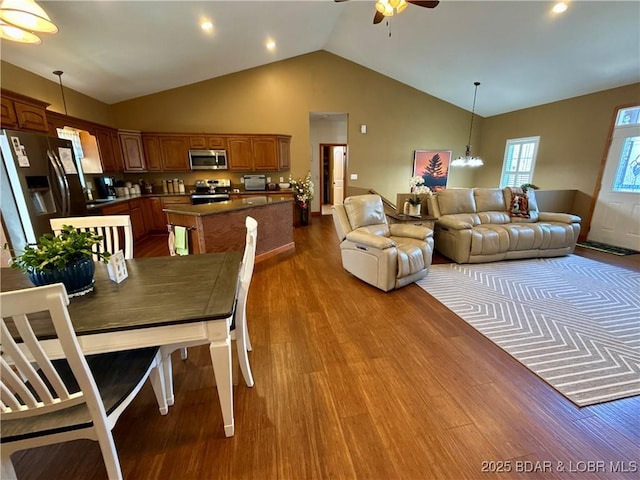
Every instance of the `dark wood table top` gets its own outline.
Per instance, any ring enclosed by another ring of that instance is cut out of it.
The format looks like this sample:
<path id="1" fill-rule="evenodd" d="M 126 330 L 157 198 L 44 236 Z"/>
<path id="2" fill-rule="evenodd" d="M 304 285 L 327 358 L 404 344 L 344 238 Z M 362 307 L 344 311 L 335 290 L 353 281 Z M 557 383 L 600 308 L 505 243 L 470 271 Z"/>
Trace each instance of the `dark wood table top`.
<path id="1" fill-rule="evenodd" d="M 77 335 L 85 335 L 184 323 L 229 318 L 234 313 L 239 268 L 242 257 L 241 251 L 184 256 L 143 258 L 127 260 L 128 277 L 119 284 L 109 280 L 107 266 L 102 263 L 96 263 L 94 292 L 70 299 L 69 313 Z M 16 269 L 2 268 L 0 288 L 3 292 L 34 287 L 27 276 Z M 34 325 L 37 334 L 44 334 L 38 327 Z"/>

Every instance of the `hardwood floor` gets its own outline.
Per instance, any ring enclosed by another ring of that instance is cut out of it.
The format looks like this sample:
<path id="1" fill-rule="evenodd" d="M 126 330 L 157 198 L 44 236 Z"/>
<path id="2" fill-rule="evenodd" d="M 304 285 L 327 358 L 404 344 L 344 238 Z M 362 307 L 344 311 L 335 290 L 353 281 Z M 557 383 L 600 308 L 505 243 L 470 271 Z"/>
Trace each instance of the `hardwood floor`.
<path id="1" fill-rule="evenodd" d="M 126 479 L 384 479 L 639 478 L 640 446 L 640 396 L 584 408 L 578 408 L 414 284 L 386 294 L 354 278 L 341 268 L 338 244 L 330 216 L 314 218 L 311 226 L 295 230 L 296 251 L 257 264 L 249 293 L 248 316 L 253 351 L 250 356 L 256 387 L 248 388 L 240 381 L 235 390 L 236 437 L 225 439 L 207 347 L 191 348 L 186 362 L 174 355 L 176 403 L 165 417 L 159 415 L 152 390 L 148 384 L 119 421 L 113 433 Z M 18 453 L 13 457 L 19 479 L 105 479 L 106 474 L 97 442 L 80 441 Z M 577 254 L 640 271 L 640 258 L 619 257 L 579 248 Z M 136 256 L 169 254 L 163 236 L 136 246 Z"/>

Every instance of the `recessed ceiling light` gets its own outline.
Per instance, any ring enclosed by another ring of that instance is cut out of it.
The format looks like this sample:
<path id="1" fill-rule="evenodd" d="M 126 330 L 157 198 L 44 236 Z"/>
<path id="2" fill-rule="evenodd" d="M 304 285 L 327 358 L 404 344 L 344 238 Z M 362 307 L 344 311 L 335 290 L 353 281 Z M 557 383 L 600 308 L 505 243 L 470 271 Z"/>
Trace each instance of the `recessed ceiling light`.
<path id="1" fill-rule="evenodd" d="M 266 48 L 269 50 L 274 50 L 276 46 L 276 45 L 275 41 L 271 40 L 268 40 L 266 43 Z"/>
<path id="2" fill-rule="evenodd" d="M 556 3 L 552 9 L 553 12 L 557 14 L 562 13 L 566 11 L 568 7 L 566 3 L 567 2 L 561 1 L 557 3 Z"/>
<path id="3" fill-rule="evenodd" d="M 212 22 L 207 20 L 208 21 L 203 21 L 200 25 L 203 30 L 208 32 L 213 30 L 213 26 Z"/>

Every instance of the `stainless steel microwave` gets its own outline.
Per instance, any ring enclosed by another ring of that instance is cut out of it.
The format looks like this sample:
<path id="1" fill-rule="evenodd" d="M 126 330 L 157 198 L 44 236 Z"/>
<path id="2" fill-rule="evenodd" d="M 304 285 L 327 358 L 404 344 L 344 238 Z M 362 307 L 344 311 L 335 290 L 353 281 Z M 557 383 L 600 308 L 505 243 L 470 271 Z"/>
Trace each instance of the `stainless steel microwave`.
<path id="1" fill-rule="evenodd" d="M 191 170 L 225 170 L 228 168 L 227 159 L 227 154 L 226 150 L 189 150 L 189 157 Z"/>

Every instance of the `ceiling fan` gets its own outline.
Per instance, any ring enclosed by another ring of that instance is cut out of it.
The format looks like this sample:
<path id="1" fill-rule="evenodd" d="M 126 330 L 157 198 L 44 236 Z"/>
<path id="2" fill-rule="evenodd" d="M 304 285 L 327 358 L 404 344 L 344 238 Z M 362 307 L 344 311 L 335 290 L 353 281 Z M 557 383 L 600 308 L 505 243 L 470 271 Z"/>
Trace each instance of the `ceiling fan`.
<path id="1" fill-rule="evenodd" d="M 373 21 L 373 24 L 379 24 L 386 16 L 391 16 L 395 13 L 400 13 L 406 8 L 408 4 L 413 4 L 421 7 L 430 8 L 435 8 L 439 3 L 439 1 L 428 1 L 406 0 L 378 0 L 375 5 L 376 11 Z M 348 0 L 333 0 L 336 2 L 343 2 Z"/>

